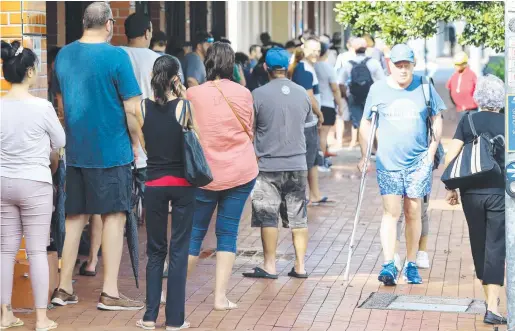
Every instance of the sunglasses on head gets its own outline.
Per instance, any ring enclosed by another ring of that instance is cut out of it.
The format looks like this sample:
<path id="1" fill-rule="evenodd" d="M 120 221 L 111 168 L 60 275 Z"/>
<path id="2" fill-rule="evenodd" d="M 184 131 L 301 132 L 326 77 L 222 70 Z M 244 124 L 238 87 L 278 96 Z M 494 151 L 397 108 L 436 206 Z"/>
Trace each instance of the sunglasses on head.
<path id="1" fill-rule="evenodd" d="M 211 38 L 207 38 L 206 37 L 205 42 L 210 43 L 214 43 L 214 38 L 210 37 Z"/>

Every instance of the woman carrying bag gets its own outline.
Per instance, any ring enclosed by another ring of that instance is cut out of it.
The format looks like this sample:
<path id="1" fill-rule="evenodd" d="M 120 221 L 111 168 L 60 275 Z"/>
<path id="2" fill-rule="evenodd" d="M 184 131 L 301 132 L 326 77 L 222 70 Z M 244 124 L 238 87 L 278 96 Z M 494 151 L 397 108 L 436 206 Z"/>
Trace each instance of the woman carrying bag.
<path id="1" fill-rule="evenodd" d="M 487 311 L 484 317 L 484 324 L 507 324 L 507 319 L 501 316 L 498 310 L 500 290 L 503 285 L 505 272 L 505 197 L 504 166 L 504 144 L 505 116 L 499 112 L 505 105 L 505 89 L 504 82 L 495 76 L 488 75 L 478 80 L 474 96 L 475 102 L 480 106 L 480 113 L 464 115 L 458 125 L 454 138 L 449 147 L 446 157 L 446 169 L 442 177 L 446 187 L 459 188 L 464 211 L 469 230 L 470 242 L 477 278 L 482 281 L 487 305 Z M 456 189 L 448 190 L 446 201 L 453 206 L 459 203 Z"/>
<path id="2" fill-rule="evenodd" d="M 166 301 L 166 330 L 171 331 L 189 328 L 189 323 L 185 321 L 185 292 L 189 245 L 192 228 L 196 187 L 205 185 L 212 180 L 193 125 L 192 108 L 188 101 L 181 98 L 183 88 L 180 82 L 178 62 L 168 56 L 162 56 L 154 62 L 151 84 L 155 100 L 146 99 L 142 101 L 143 132 L 148 159 L 146 188 L 145 192 L 148 265 L 146 269 L 147 308 L 143 319 L 137 322 L 138 327 L 148 330 L 154 330 L 160 306 L 164 264 L 167 254 L 167 233 L 169 202 L 172 206 L 172 227 L 169 251 L 170 259 L 167 282 L 167 296 L 174 299 Z"/>
<path id="3" fill-rule="evenodd" d="M 215 208 L 217 208 L 216 227 L 217 247 L 216 260 L 216 282 L 214 296 L 214 310 L 229 310 L 237 308 L 237 305 L 229 301 L 226 296 L 227 288 L 235 258 L 239 223 L 246 202 L 253 188 L 258 172 L 258 168 L 253 143 L 254 112 L 252 95 L 249 90 L 237 83 L 231 81 L 235 58 L 234 52 L 228 43 L 216 42 L 207 51 L 205 62 L 207 74 L 207 82 L 199 86 L 188 88 L 187 97 L 195 107 L 195 119 L 202 133 L 202 143 L 208 163 L 213 173 L 213 182 L 197 190 L 195 196 L 196 200 L 192 234 L 190 243 L 188 273 L 196 266 L 200 252 L 202 242 L 207 232 Z"/>

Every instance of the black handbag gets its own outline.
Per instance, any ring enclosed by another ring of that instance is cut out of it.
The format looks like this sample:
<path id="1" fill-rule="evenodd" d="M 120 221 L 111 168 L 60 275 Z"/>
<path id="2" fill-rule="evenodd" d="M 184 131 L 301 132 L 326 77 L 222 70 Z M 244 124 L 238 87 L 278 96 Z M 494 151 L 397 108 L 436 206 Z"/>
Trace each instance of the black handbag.
<path id="1" fill-rule="evenodd" d="M 202 187 L 207 185 L 213 181 L 213 177 L 202 148 L 198 139 L 194 131 L 190 129 L 189 123 L 192 122 L 192 116 L 189 101 L 183 99 L 183 106 L 179 121 L 183 129 L 183 142 L 184 146 L 183 153 L 185 178 L 189 183 L 196 187 Z"/>
<path id="2" fill-rule="evenodd" d="M 502 170 L 495 158 L 496 141 L 500 141 L 504 147 L 504 138 L 501 134 L 491 139 L 488 134 L 477 134 L 473 121 L 473 115 L 467 113 L 468 119 L 474 138 L 470 141 L 465 143 L 461 151 L 458 155 L 448 166 L 442 175 L 441 179 L 448 189 L 463 189 L 472 188 L 486 181 L 490 181 L 495 176 L 502 175 Z"/>
<path id="3" fill-rule="evenodd" d="M 428 133 L 428 147 L 431 142 L 435 137 L 432 125 L 432 118 L 431 114 L 432 108 L 430 103 L 431 97 L 431 93 L 430 84 L 434 85 L 432 78 L 421 77 L 422 83 L 422 87 L 426 109 L 427 114 L 426 121 L 426 125 Z M 445 156 L 445 152 L 442 144 L 440 142 L 434 157 L 433 169 L 437 169 L 441 163 L 443 163 Z"/>

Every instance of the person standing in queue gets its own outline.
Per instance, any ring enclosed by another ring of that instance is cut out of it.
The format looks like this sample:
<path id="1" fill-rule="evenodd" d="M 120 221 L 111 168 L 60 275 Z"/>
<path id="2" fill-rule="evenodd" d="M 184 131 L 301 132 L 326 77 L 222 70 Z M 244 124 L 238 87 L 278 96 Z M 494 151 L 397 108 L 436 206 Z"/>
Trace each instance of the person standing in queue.
<path id="1" fill-rule="evenodd" d="M 141 91 L 136 80 L 129 57 L 125 51 L 109 44 L 114 30 L 114 19 L 109 5 L 104 2 L 94 2 L 86 8 L 83 21 L 84 33 L 80 39 L 62 48 L 57 57 L 55 66 L 59 90 L 64 104 L 65 129 L 68 137 L 66 149 L 66 233 L 63 252 L 60 282 L 50 301 L 59 306 L 78 303 L 79 299 L 73 290 L 72 280 L 82 232 L 91 215 L 100 214 L 103 222 L 102 244 L 104 271 L 104 281 L 97 308 L 103 310 L 139 310 L 144 307 L 144 303 L 130 299 L 120 293 L 118 287 L 118 275 L 123 250 L 124 230 L 127 214 L 131 209 L 132 170 L 131 165 L 137 155 L 137 150 L 142 139 L 140 101 Z"/>
<path id="2" fill-rule="evenodd" d="M 227 299 L 227 289 L 236 255 L 239 223 L 246 202 L 254 186 L 258 170 L 253 144 L 254 138 L 254 122 L 253 99 L 249 90 L 239 84 L 231 81 L 236 56 L 229 43 L 216 42 L 207 51 L 206 60 L 207 82 L 197 87 L 192 87 L 187 90 L 187 98 L 195 108 L 195 119 L 201 134 L 200 142 L 213 175 L 213 181 L 205 187 L 197 189 L 195 196 L 196 200 L 189 254 L 188 274 L 190 275 L 197 264 L 203 240 L 208 230 L 215 208 L 217 208 L 216 227 L 217 246 L 216 255 L 216 275 L 214 297 L 214 309 L 223 311 L 238 308 L 236 304 Z"/>

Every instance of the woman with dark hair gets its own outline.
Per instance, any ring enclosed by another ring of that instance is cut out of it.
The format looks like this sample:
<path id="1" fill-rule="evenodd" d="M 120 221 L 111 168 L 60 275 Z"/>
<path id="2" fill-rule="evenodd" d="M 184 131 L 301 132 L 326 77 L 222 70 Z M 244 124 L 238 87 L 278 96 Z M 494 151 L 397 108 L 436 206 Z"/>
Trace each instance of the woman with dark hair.
<path id="1" fill-rule="evenodd" d="M 142 109 L 144 121 L 142 128 L 148 158 L 147 165 L 147 179 L 145 193 L 146 214 L 147 250 L 148 261 L 146 271 L 147 308 L 143 319 L 137 322 L 137 326 L 144 329 L 154 329 L 160 307 L 164 264 L 167 254 L 168 213 L 170 201 L 172 208 L 172 230 L 169 249 L 169 264 L 167 284 L 167 297 L 174 300 L 166 300 L 166 330 L 181 330 L 189 327 L 189 323 L 185 321 L 185 290 L 187 273 L 188 251 L 192 227 L 195 188 L 184 177 L 183 140 L 183 126 L 194 129 L 193 118 L 188 115 L 183 116 L 183 107 L 194 108 L 181 97 L 184 90 L 179 77 L 179 63 L 171 57 L 166 55 L 158 58 L 154 63 L 151 82 L 154 98 L 142 100 Z"/>
<path id="2" fill-rule="evenodd" d="M 1 274 L 1 329 L 22 326 L 23 322 L 12 314 L 11 303 L 15 258 L 20 246 L 22 234 L 25 238 L 27 252 L 29 257 L 31 280 L 36 311 L 36 331 L 44 331 L 57 328 L 57 323 L 47 318 L 47 308 L 49 288 L 49 269 L 47 256 L 53 203 L 52 170 L 56 169 L 58 158 L 57 149 L 65 146 L 65 132 L 51 103 L 45 99 L 34 97 L 28 90 L 37 83 L 37 56 L 32 50 L 25 48 L 17 41 L 10 44 L 1 40 L 1 53 L 3 76 L 11 85 L 11 90 L 1 98 L 2 117 L 1 126 L 1 205 L 0 222 L 1 242 L 0 248 Z"/>
<path id="3" fill-rule="evenodd" d="M 455 135 L 448 148 L 445 159 L 447 167 L 460 153 L 465 144 L 473 141 L 479 135 L 486 135 L 495 142 L 493 150 L 494 156 L 502 171 L 498 173 L 483 179 L 477 178 L 467 188 L 460 188 L 461 201 L 469 230 L 470 244 L 477 278 L 482 282 L 486 303 L 487 310 L 483 320 L 485 324 L 507 324 L 507 319 L 499 313 L 499 296 L 504 283 L 506 250 L 505 239 L 505 190 L 504 169 L 505 159 L 503 141 L 505 130 L 505 116 L 499 113 L 505 106 L 505 86 L 503 81 L 494 75 L 488 75 L 478 79 L 473 98 L 480 109 L 479 113 L 463 115 L 458 125 Z M 451 206 L 459 203 L 457 190 L 448 190 L 446 200 Z"/>
<path id="4" fill-rule="evenodd" d="M 239 223 L 245 203 L 253 188 L 258 173 L 258 169 L 253 144 L 253 132 L 254 122 L 253 99 L 249 90 L 231 80 L 233 73 L 235 55 L 230 45 L 226 43 L 216 42 L 208 49 L 205 62 L 207 77 L 207 83 L 188 89 L 187 98 L 195 107 L 195 119 L 202 133 L 201 143 L 214 178 L 213 182 L 196 192 L 196 203 L 189 254 L 189 274 L 196 265 L 202 244 L 215 208 L 217 208 L 216 230 L 217 242 L 217 252 L 216 279 L 214 305 L 214 310 L 228 310 L 237 308 L 237 305 L 229 301 L 226 296 L 227 288 L 235 258 Z"/>

